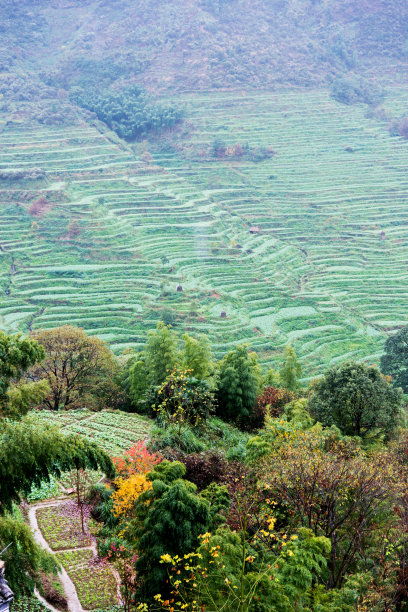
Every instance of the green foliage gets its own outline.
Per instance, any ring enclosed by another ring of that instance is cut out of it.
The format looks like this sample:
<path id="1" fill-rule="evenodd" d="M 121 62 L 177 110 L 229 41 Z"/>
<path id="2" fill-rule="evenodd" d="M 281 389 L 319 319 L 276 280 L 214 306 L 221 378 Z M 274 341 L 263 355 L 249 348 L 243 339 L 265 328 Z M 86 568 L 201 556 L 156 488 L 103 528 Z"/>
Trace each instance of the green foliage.
<path id="1" fill-rule="evenodd" d="M 46 380 L 39 380 L 38 382 L 20 383 L 12 385 L 8 391 L 8 406 L 4 413 L 11 418 L 16 418 L 25 415 L 33 405 L 38 405 L 43 402 L 51 390 L 49 384 Z"/>
<path id="2" fill-rule="evenodd" d="M 6 561 L 7 573 L 7 579 L 11 588 L 17 597 L 32 593 L 35 585 L 34 576 L 40 570 L 56 573 L 58 567 L 53 556 L 46 552 L 35 542 L 29 526 L 25 524 L 21 517 L 17 512 L 12 515 L 8 514 L 0 516 L 0 551 L 11 543 L 10 547 L 2 557 L 2 560 Z"/>
<path id="3" fill-rule="evenodd" d="M 211 364 L 212 360 L 210 344 L 207 336 L 202 335 L 198 338 L 194 338 L 185 333 L 183 336 L 184 346 L 182 356 L 182 363 L 184 368 L 191 371 L 191 376 L 200 380 L 207 378 L 211 372 Z"/>
<path id="4" fill-rule="evenodd" d="M 303 430 L 311 428 L 314 424 L 314 420 L 312 418 L 308 409 L 308 400 L 304 398 L 294 400 L 284 406 L 284 414 L 286 419 L 290 422 L 293 427 L 299 430 Z"/>
<path id="5" fill-rule="evenodd" d="M 401 413 L 401 394 L 399 390 L 393 389 L 379 370 L 375 367 L 360 363 L 352 363 L 346 362 L 328 370 L 323 378 L 316 383 L 311 396 L 309 406 L 311 413 L 326 426 L 337 425 L 344 435 L 357 436 L 367 439 L 380 433 L 390 434 L 398 425 Z"/>
<path id="6" fill-rule="evenodd" d="M 133 406 L 138 406 L 140 401 L 143 399 L 148 387 L 148 381 L 149 379 L 145 361 L 142 354 L 133 358 L 128 371 L 129 393 Z"/>
<path id="7" fill-rule="evenodd" d="M 230 507 L 230 496 L 227 487 L 224 485 L 220 485 L 213 482 L 210 485 L 201 491 L 200 496 L 210 504 L 210 515 L 211 519 L 209 525 L 209 530 L 214 531 L 218 526 L 226 521 L 226 515 Z"/>
<path id="8" fill-rule="evenodd" d="M 72 91 L 71 99 L 81 106 L 96 113 L 98 119 L 104 122 L 122 138 L 129 140 L 133 140 L 153 131 L 157 131 L 173 126 L 181 120 L 183 113 L 179 107 L 155 103 L 142 89 L 136 86 L 128 86 L 119 91 L 108 89 L 101 91 L 83 90 L 76 88 Z"/>
<path id="9" fill-rule="evenodd" d="M 37 385 L 16 385 L 28 368 L 37 362 L 42 360 L 45 355 L 45 351 L 36 341 L 21 337 L 21 334 L 13 336 L 9 336 L 0 330 L 0 415 L 7 416 L 17 417 L 26 413 L 31 405 L 43 397 L 43 395 L 47 388 L 44 381 Z"/>
<path id="10" fill-rule="evenodd" d="M 63 435 L 56 429 L 52 427 L 39 427 L 35 421 L 26 417 L 22 422 L 14 423 L 4 420 L 0 420 L 0 514 L 10 509 L 13 501 L 19 501 L 21 494 L 29 494 L 33 484 L 39 485 L 52 474 L 60 475 L 61 471 L 73 468 L 88 468 L 95 469 L 99 468 L 108 475 L 112 475 L 114 472 L 111 460 L 96 444 L 87 441 L 76 435 Z"/>
<path id="11" fill-rule="evenodd" d="M 302 367 L 300 363 L 297 358 L 296 354 L 294 350 L 291 346 L 286 346 L 284 352 L 284 362 L 279 372 L 280 379 L 283 387 L 291 391 L 295 391 L 299 387 L 299 383 L 298 381 L 302 374 Z"/>
<path id="12" fill-rule="evenodd" d="M 160 385 L 175 367 L 178 361 L 178 356 L 176 336 L 169 326 L 165 326 L 162 322 L 158 322 L 156 330 L 149 332 L 148 338 L 144 354 L 150 384 L 155 385 Z"/>
<path id="13" fill-rule="evenodd" d="M 217 414 L 222 418 L 228 421 L 232 421 L 243 426 L 247 423 L 256 403 L 257 395 L 259 387 L 259 377 L 256 360 L 248 354 L 247 345 L 240 345 L 226 355 L 219 364 L 219 377 L 216 395 L 218 401 Z"/>
<path id="14" fill-rule="evenodd" d="M 180 428 L 177 424 L 167 424 L 166 426 L 153 428 L 151 435 L 151 441 L 149 447 L 155 451 L 159 451 L 170 448 L 181 453 L 191 453 L 203 451 L 206 447 L 205 442 L 199 438 L 190 426 L 185 425 Z"/>
<path id="15" fill-rule="evenodd" d="M 383 91 L 373 84 L 366 81 L 362 78 L 358 78 L 353 76 L 338 76 L 333 82 L 331 92 L 332 97 L 339 102 L 349 105 L 359 103 L 365 103 L 371 105 L 377 105 L 384 99 L 385 95 Z"/>
<path id="16" fill-rule="evenodd" d="M 168 376 L 160 387 L 156 389 L 156 395 L 152 406 L 157 417 L 157 422 L 172 423 L 176 424 L 180 427 L 187 423 L 196 426 L 201 422 L 206 420 L 214 410 L 214 395 L 208 382 L 204 380 L 199 380 L 189 376 L 189 371 L 180 371 L 176 370 Z"/>
<path id="17" fill-rule="evenodd" d="M 399 330 L 393 335 L 388 338 L 385 344 L 383 356 L 381 358 L 381 370 L 384 374 L 392 376 L 392 384 L 403 389 L 406 394 L 408 391 L 408 325 Z"/>
<path id="18" fill-rule="evenodd" d="M 200 534 L 205 532 L 211 520 L 208 502 L 197 495 L 195 485 L 181 479 L 185 474 L 185 468 L 182 463 L 164 461 L 146 476 L 152 483 L 152 489 L 145 492 L 138 498 L 135 509 L 137 518 L 133 526 L 133 534 L 139 555 L 136 565 L 137 572 L 143 579 L 143 585 L 140 593 L 144 596 L 152 596 L 161 591 L 165 590 L 166 570 L 160 562 L 161 556 L 166 553 L 178 554 L 190 551 L 196 546 L 197 539 Z"/>
<path id="19" fill-rule="evenodd" d="M 33 332 L 32 336 L 44 349 L 47 355 L 41 362 L 31 367 L 27 374 L 28 378 L 35 381 L 45 379 L 50 387 L 50 392 L 44 401 L 45 405 L 52 410 L 74 408 L 85 404 L 99 409 L 105 404 L 115 403 L 116 397 L 120 390 L 115 383 L 115 377 L 118 372 L 118 365 L 107 345 L 100 338 L 88 336 L 83 329 L 69 325 L 65 325 L 52 329 L 40 330 Z"/>

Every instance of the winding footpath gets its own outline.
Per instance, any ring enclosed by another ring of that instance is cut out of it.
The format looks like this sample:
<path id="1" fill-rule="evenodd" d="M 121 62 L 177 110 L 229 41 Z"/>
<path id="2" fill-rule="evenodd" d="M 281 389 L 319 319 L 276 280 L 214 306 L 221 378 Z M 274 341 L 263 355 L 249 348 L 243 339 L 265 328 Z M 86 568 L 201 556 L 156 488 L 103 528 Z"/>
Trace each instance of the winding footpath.
<path id="1" fill-rule="evenodd" d="M 40 508 L 58 506 L 66 503 L 66 499 L 62 499 L 58 501 L 45 503 L 40 503 L 30 506 L 28 514 L 29 523 L 35 539 L 40 546 L 52 554 L 55 554 L 42 534 L 41 530 L 39 528 L 36 513 L 37 509 Z M 79 600 L 75 586 L 64 568 L 61 566 L 59 576 L 67 599 L 69 612 L 85 612 Z M 56 610 L 49 603 L 46 607 Z"/>

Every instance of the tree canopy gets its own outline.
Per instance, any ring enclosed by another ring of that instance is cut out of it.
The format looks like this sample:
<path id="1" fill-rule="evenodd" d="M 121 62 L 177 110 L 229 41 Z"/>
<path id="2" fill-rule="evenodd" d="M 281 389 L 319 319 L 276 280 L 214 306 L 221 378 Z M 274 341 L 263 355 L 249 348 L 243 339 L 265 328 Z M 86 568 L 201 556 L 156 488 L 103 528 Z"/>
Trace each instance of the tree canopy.
<path id="1" fill-rule="evenodd" d="M 390 434 L 398 425 L 401 407 L 401 393 L 392 387 L 381 373 L 378 368 L 361 363 L 346 362 L 328 370 L 321 380 L 317 382 L 312 393 L 309 406 L 311 412 L 322 424 L 327 426 L 336 425 L 346 435 L 366 438 L 380 432 Z"/>
<path id="2" fill-rule="evenodd" d="M 392 384 L 395 386 L 400 387 L 406 392 L 408 392 L 408 325 L 399 330 L 392 336 L 387 339 L 384 349 L 384 353 L 381 359 L 381 369 L 383 373 L 392 376 Z"/>

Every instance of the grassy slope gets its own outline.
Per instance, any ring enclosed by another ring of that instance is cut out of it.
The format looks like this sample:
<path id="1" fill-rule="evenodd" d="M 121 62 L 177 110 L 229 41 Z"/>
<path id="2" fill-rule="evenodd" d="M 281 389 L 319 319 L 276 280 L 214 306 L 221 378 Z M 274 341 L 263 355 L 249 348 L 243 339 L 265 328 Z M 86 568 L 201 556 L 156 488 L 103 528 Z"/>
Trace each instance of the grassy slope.
<path id="1" fill-rule="evenodd" d="M 0 326 L 10 331 L 60 325 L 68 320 L 106 339 L 117 352 L 129 345 L 141 347 L 147 332 L 168 309 L 176 317 L 176 328 L 208 333 L 219 354 L 236 342 L 247 339 L 266 363 L 277 361 L 282 347 L 290 340 L 301 355 L 308 376 L 320 372 L 327 364 L 346 357 L 377 360 L 388 329 L 407 322 L 405 305 L 407 289 L 405 229 L 397 220 L 406 215 L 405 141 L 389 137 L 384 125 L 366 117 L 366 106 L 346 107 L 333 102 L 324 91 L 265 93 L 239 93 L 188 95 L 177 98 L 187 105 L 188 122 L 165 142 L 142 143 L 133 150 L 101 127 L 81 124 L 69 129 L 10 124 L 0 135 L 2 168 L 39 166 L 47 172 L 46 182 L 10 182 L 1 194 L 1 283 L 5 292 L 0 311 Z M 249 142 L 250 146 L 270 145 L 278 152 L 274 158 L 260 162 L 211 160 L 207 151 L 216 135 L 229 144 Z M 42 192 L 53 204 L 41 217 L 28 215 L 28 205 Z M 393 90 L 387 103 L 393 115 L 404 114 L 405 90 Z M 154 160 L 146 164 L 139 156 L 149 148 Z M 258 236 L 250 236 L 248 229 L 254 223 L 262 229 Z M 70 234 L 69 222 L 78 221 L 79 235 Z M 184 291 L 175 292 L 180 282 Z M 228 318 L 220 319 L 222 309 Z"/>

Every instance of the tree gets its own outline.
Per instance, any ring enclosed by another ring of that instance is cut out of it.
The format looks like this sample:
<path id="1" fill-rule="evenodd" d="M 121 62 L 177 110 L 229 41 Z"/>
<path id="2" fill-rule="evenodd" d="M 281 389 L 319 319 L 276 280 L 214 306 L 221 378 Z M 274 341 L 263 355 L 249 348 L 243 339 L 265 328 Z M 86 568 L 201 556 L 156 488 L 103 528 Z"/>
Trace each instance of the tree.
<path id="1" fill-rule="evenodd" d="M 179 427 L 179 432 L 185 423 L 196 425 L 202 420 L 206 420 L 214 410 L 214 394 L 208 382 L 204 380 L 199 380 L 190 376 L 190 371 L 179 370 L 175 369 L 165 380 L 161 386 L 156 390 L 156 394 L 151 396 L 153 403 L 153 408 L 157 416 L 166 424 L 173 423 Z"/>
<path id="2" fill-rule="evenodd" d="M 323 535 L 331 541 L 331 552 L 325 582 L 327 588 L 340 587 L 348 571 L 356 571 L 357 560 L 367 562 L 365 569 L 371 567 L 372 559 L 367 559 L 367 550 L 375 557 L 375 550 L 372 546 L 374 538 L 396 525 L 398 520 L 395 510 L 399 503 L 404 486 L 405 477 L 390 454 L 378 454 L 369 461 L 360 453 L 352 457 L 343 457 L 341 444 L 326 453 L 318 444 L 313 432 L 302 432 L 294 443 L 290 442 L 265 457 L 259 464 L 259 476 L 273 499 L 279 500 L 279 504 L 292 526 L 301 525 L 310 529 L 317 535 Z"/>
<path id="3" fill-rule="evenodd" d="M 328 370 L 324 376 L 314 387 L 309 404 L 310 412 L 325 426 L 336 425 L 346 435 L 367 438 L 382 432 L 388 434 L 397 427 L 401 409 L 401 392 L 397 389 L 393 389 L 386 379 L 377 368 L 361 363 L 346 362 Z"/>
<path id="4" fill-rule="evenodd" d="M 296 354 L 294 350 L 291 346 L 286 346 L 284 350 L 284 356 L 285 360 L 279 372 L 280 377 L 282 384 L 282 386 L 290 391 L 295 391 L 299 386 L 298 380 L 301 376 L 302 372 L 302 367 L 300 363 L 297 358 Z"/>
<path id="5" fill-rule="evenodd" d="M 381 358 L 381 370 L 384 374 L 392 376 L 392 384 L 395 386 L 400 387 L 406 392 L 408 392 L 408 326 L 405 326 L 392 336 L 388 338 L 385 344 L 383 356 Z"/>
<path id="6" fill-rule="evenodd" d="M 53 410 L 73 408 L 82 405 L 100 401 L 107 392 L 103 387 L 111 383 L 118 368 L 113 356 L 106 344 L 98 338 L 88 336 L 83 329 L 68 325 L 57 328 L 37 331 L 32 334 L 32 338 L 38 342 L 45 350 L 47 356 L 40 363 L 31 367 L 26 376 L 33 380 L 46 379 L 51 390 L 44 402 L 47 407 Z"/>
<path id="7" fill-rule="evenodd" d="M 161 561 L 161 555 L 168 553 L 175 555 L 191 551 L 196 547 L 199 535 L 206 532 L 211 519 L 209 502 L 196 495 L 196 486 L 183 479 L 186 471 L 184 465 L 178 462 L 164 461 L 146 476 L 153 486 L 138 497 L 135 507 L 136 517 L 130 533 L 139 554 L 136 566 L 137 573 L 143 580 L 143 584 L 140 590 L 140 595 L 144 597 L 151 597 L 158 593 L 166 590 L 166 570 Z"/>
<path id="8" fill-rule="evenodd" d="M 178 358 L 176 342 L 176 336 L 169 326 L 164 325 L 161 321 L 156 325 L 156 330 L 149 332 L 148 339 L 144 353 L 145 353 L 146 370 L 147 370 L 150 384 L 155 385 L 160 385 L 177 364 Z"/>
<path id="9" fill-rule="evenodd" d="M 253 411 L 256 401 L 259 385 L 259 379 L 255 361 L 248 351 L 247 345 L 240 345 L 226 355 L 221 361 L 219 365 L 219 380 L 216 395 L 218 402 L 217 414 L 223 419 L 236 422 L 245 425 Z"/>
<path id="10" fill-rule="evenodd" d="M 12 501 L 20 502 L 20 494 L 28 494 L 33 484 L 38 485 L 52 474 L 60 475 L 61 471 L 80 468 L 100 469 L 110 477 L 115 473 L 110 457 L 94 443 L 88 441 L 77 435 L 62 435 L 57 428 L 49 427 L 40 427 L 37 422 L 26 416 L 22 421 L 14 422 L 4 419 L 0 421 L 0 515 L 5 511 L 11 509 Z"/>
<path id="11" fill-rule="evenodd" d="M 40 569 L 47 571 L 55 569 L 55 564 L 49 556 L 36 545 L 30 530 L 13 511 L 13 502 L 20 502 L 20 496 L 29 493 L 33 484 L 38 485 L 53 474 L 60 476 L 61 471 L 79 467 L 103 470 L 110 478 L 115 472 L 110 458 L 94 444 L 74 435 L 67 436 L 60 433 L 57 429 L 50 427 L 41 427 L 34 421 L 27 417 L 17 423 L 6 419 L 0 420 L 0 550 L 11 542 L 12 546 L 9 550 L 5 559 L 9 558 L 8 571 L 11 586 L 16 594 L 31 593 L 34 586 L 33 574 Z"/>
<path id="12" fill-rule="evenodd" d="M 32 593 L 35 585 L 35 579 L 37 572 L 42 571 L 57 574 L 57 565 L 54 556 L 41 548 L 35 541 L 30 528 L 23 520 L 16 510 L 13 515 L 7 515 L 0 518 L 0 550 L 10 545 L 6 552 L 2 557 L 2 560 L 6 561 L 7 579 L 16 597 Z"/>
<path id="13" fill-rule="evenodd" d="M 128 373 L 129 395 L 133 406 L 137 407 L 140 400 L 142 400 L 149 386 L 149 378 L 145 359 L 143 353 L 132 358 Z"/>
<path id="14" fill-rule="evenodd" d="M 204 379 L 209 376 L 211 369 L 211 351 L 209 341 L 207 337 L 203 335 L 198 339 L 192 337 L 187 334 L 183 334 L 184 347 L 182 356 L 183 368 L 191 371 L 191 376 L 197 379 Z"/>
<path id="15" fill-rule="evenodd" d="M 43 380 L 36 383 L 22 383 L 21 378 L 28 368 L 45 357 L 45 351 L 36 341 L 21 337 L 21 335 L 9 336 L 0 331 L 0 416 L 16 417 L 24 415 L 32 404 L 43 400 L 50 387 Z"/>

